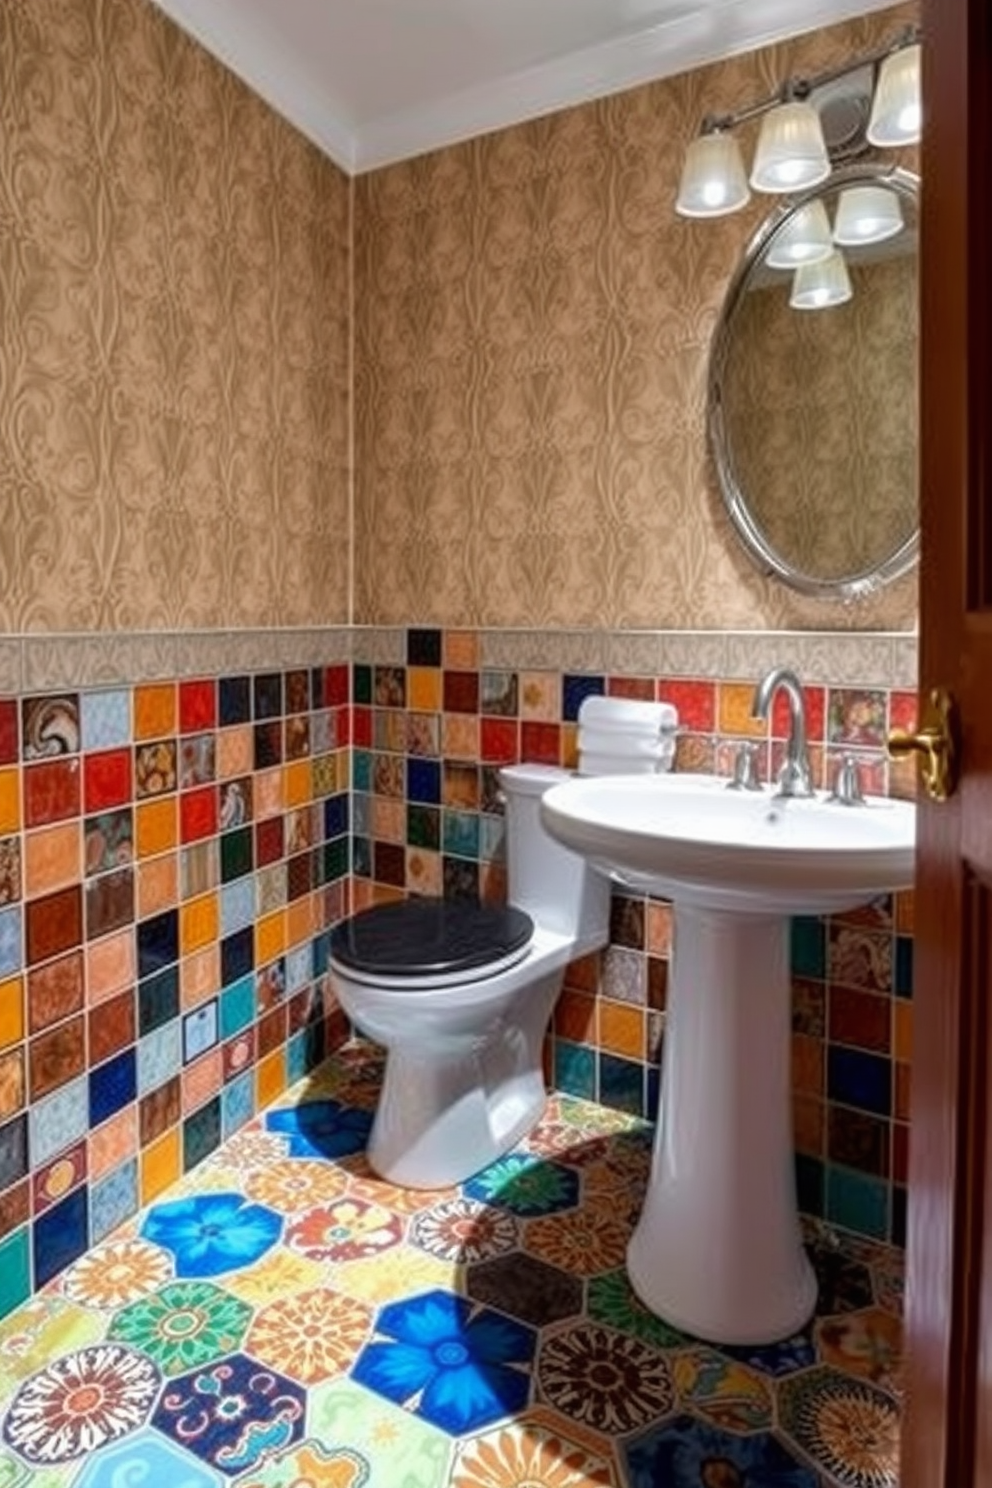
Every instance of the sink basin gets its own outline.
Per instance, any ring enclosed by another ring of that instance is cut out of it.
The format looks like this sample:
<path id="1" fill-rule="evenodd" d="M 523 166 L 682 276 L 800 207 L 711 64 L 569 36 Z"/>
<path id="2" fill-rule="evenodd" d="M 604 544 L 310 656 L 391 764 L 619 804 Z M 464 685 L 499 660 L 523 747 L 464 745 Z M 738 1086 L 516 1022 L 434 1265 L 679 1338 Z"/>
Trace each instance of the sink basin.
<path id="1" fill-rule="evenodd" d="M 542 799 L 542 823 L 553 837 L 637 889 L 672 899 L 673 944 L 667 1003 L 660 1100 L 650 1183 L 626 1257 L 631 1285 L 648 1308 L 687 1333 L 726 1344 L 767 1344 L 792 1335 L 808 1321 L 816 1301 L 816 1279 L 803 1249 L 796 1197 L 791 1111 L 791 1022 L 790 915 L 843 911 L 913 882 L 915 806 L 877 798 L 854 808 L 816 799 L 776 799 L 771 792 L 731 792 L 724 781 L 707 775 L 579 777 L 551 788 Z"/>
<path id="2" fill-rule="evenodd" d="M 550 834 L 604 870 L 615 873 L 635 887 L 686 903 L 727 910 L 805 914 L 837 912 L 913 882 L 916 807 L 909 803 L 869 797 L 865 806 L 851 807 L 816 799 L 777 799 L 769 792 L 729 791 L 724 780 L 710 776 L 667 774 L 648 776 L 578 777 L 551 788 L 542 799 L 542 823 Z"/>

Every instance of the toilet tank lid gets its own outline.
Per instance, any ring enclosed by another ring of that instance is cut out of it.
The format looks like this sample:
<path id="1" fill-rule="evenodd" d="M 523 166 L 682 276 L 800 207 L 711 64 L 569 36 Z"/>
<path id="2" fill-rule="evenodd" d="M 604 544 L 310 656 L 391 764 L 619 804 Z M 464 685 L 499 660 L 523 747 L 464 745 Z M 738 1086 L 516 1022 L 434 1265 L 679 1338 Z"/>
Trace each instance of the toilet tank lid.
<path id="1" fill-rule="evenodd" d="M 543 795 L 551 786 L 570 778 L 572 772 L 557 766 L 528 762 L 500 767 L 498 772 L 500 783 L 506 788 L 521 794 Z"/>

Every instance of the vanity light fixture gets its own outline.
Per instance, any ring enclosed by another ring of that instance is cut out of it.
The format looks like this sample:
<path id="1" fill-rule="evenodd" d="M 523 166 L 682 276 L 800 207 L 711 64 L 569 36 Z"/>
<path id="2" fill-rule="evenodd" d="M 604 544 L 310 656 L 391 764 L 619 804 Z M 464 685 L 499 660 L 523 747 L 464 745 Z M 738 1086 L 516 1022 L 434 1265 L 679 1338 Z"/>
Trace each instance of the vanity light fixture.
<path id="1" fill-rule="evenodd" d="M 791 270 L 804 263 L 814 263 L 826 259 L 834 250 L 834 237 L 823 201 L 817 198 L 795 210 L 771 239 L 764 259 L 769 268 Z"/>
<path id="2" fill-rule="evenodd" d="M 779 195 L 807 189 L 829 177 L 832 159 L 814 96 L 817 90 L 869 67 L 874 84 L 867 138 L 871 144 L 882 147 L 906 145 L 919 141 L 922 126 L 919 27 L 909 27 L 887 46 L 812 77 L 788 79 L 772 96 L 727 114 L 706 116 L 700 133 L 688 148 L 675 207 L 677 214 L 688 217 L 715 217 L 733 212 L 748 202 L 749 194 L 739 145 L 733 134 L 737 126 L 760 117 L 762 122 L 750 179 L 751 188 Z"/>
<path id="3" fill-rule="evenodd" d="M 903 218 L 899 198 L 894 192 L 882 186 L 861 185 L 848 187 L 842 190 L 839 197 L 832 239 L 839 245 L 848 246 L 866 245 L 883 241 L 898 234 L 903 228 Z"/>
<path id="4" fill-rule="evenodd" d="M 798 310 L 819 310 L 843 304 L 852 299 L 852 287 L 845 259 L 840 251 L 835 250 L 829 257 L 816 263 L 800 265 L 795 272 L 789 302 L 792 308 Z"/>

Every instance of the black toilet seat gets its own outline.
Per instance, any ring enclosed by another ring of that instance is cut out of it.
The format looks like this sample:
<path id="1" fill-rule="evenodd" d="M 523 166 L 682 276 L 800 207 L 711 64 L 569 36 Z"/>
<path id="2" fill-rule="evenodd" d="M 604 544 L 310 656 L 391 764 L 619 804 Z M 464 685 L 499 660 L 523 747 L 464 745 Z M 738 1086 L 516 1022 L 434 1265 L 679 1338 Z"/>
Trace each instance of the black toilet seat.
<path id="1" fill-rule="evenodd" d="M 422 987 L 425 978 L 436 977 L 445 981 L 474 980 L 513 964 L 525 954 L 535 928 L 530 916 L 514 906 L 435 898 L 415 898 L 371 907 L 337 924 L 330 935 L 330 956 L 344 971 L 354 973 L 362 980 L 417 981 Z"/>

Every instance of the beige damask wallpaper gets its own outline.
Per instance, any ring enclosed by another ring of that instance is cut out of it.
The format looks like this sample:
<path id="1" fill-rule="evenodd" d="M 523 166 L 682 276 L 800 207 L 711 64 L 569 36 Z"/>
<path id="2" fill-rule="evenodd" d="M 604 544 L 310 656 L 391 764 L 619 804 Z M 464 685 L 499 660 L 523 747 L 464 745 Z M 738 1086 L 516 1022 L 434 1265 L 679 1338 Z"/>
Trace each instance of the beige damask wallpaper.
<path id="1" fill-rule="evenodd" d="M 328 624 L 348 619 L 350 186 L 338 169 L 144 0 L 2 0 L 0 7 L 0 627 L 7 631 L 104 630 Z"/>
<path id="2" fill-rule="evenodd" d="M 909 627 L 916 613 L 914 577 L 855 609 L 825 608 L 764 579 L 742 554 L 724 517 L 705 443 L 707 354 L 714 323 L 737 257 L 770 204 L 766 198 L 722 222 L 686 223 L 672 211 L 683 151 L 706 111 L 730 109 L 768 93 L 786 75 L 816 71 L 889 39 L 917 10 L 901 7 L 476 140 L 359 178 L 356 190 L 356 618 L 359 622 L 502 626 L 717 627 Z"/>

